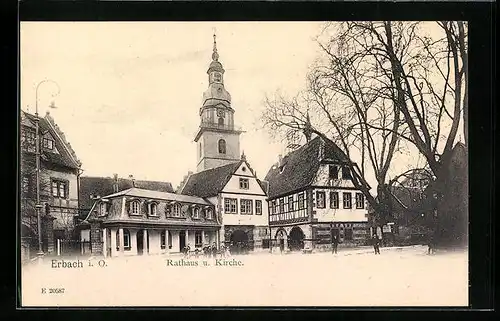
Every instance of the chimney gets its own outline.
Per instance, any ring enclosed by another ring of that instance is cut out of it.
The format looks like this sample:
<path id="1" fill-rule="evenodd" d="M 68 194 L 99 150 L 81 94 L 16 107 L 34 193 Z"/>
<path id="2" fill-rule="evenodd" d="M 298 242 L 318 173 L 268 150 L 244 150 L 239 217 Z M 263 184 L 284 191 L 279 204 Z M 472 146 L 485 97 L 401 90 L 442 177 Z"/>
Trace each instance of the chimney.
<path id="1" fill-rule="evenodd" d="M 113 174 L 113 192 L 116 193 L 120 190 L 117 189 L 119 189 L 118 184 L 118 176 L 117 174 Z"/>
<path id="2" fill-rule="evenodd" d="M 129 178 L 132 182 L 132 186 L 135 187 L 135 177 L 134 179 L 133 175 L 129 175 Z"/>

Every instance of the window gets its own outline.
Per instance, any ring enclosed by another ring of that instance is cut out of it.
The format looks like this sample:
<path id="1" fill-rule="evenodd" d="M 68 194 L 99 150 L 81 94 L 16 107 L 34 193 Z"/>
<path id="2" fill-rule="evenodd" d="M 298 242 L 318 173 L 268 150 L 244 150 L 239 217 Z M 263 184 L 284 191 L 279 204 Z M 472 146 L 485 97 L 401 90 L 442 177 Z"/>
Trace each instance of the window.
<path id="1" fill-rule="evenodd" d="M 279 212 L 282 213 L 284 212 L 284 198 L 280 198 L 279 201 Z"/>
<path id="2" fill-rule="evenodd" d="M 300 193 L 298 196 L 298 208 L 300 209 L 304 209 L 305 205 L 304 193 Z"/>
<path id="3" fill-rule="evenodd" d="M 244 178 L 240 178 L 239 181 L 240 189 L 249 189 L 249 179 Z"/>
<path id="4" fill-rule="evenodd" d="M 237 213 L 237 199 L 227 198 L 225 198 L 225 213 L 230 213 L 234 214 Z"/>
<path id="5" fill-rule="evenodd" d="M 105 203 L 101 203 L 100 205 L 100 209 L 99 211 L 100 215 L 105 216 L 103 215 L 107 215 L 107 204 Z"/>
<path id="6" fill-rule="evenodd" d="M 43 147 L 48 149 L 52 150 L 54 146 L 54 141 L 52 139 L 44 138 L 43 141 Z"/>
<path id="7" fill-rule="evenodd" d="M 157 216 L 157 204 L 155 203 L 150 203 L 149 206 L 149 215 L 152 216 Z"/>
<path id="8" fill-rule="evenodd" d="M 359 209 L 363 209 L 364 207 L 364 194 L 360 193 L 356 193 L 356 208 Z"/>
<path id="9" fill-rule="evenodd" d="M 26 128 L 22 130 L 21 135 L 21 145 L 23 146 L 25 150 L 35 152 L 36 140 L 36 134 L 33 130 Z"/>
<path id="10" fill-rule="evenodd" d="M 288 209 L 289 211 L 293 211 L 294 207 L 293 209 L 293 196 L 289 196 L 288 199 Z"/>
<path id="11" fill-rule="evenodd" d="M 325 208 L 325 192 L 317 191 L 316 194 L 316 204 L 318 208 Z"/>
<path id="12" fill-rule="evenodd" d="M 329 165 L 329 178 L 332 179 L 338 179 L 338 167 L 334 165 Z"/>
<path id="13" fill-rule="evenodd" d="M 161 232 L 160 241 L 161 249 L 165 249 L 166 239 L 166 232 L 164 231 Z"/>
<path id="14" fill-rule="evenodd" d="M 220 126 L 224 126 L 224 118 L 220 117 L 218 119 L 218 125 Z"/>
<path id="15" fill-rule="evenodd" d="M 215 74 L 214 72 L 213 78 L 214 76 L 214 81 L 217 82 L 221 82 L 222 77 L 220 73 L 216 72 Z"/>
<path id="16" fill-rule="evenodd" d="M 346 209 L 351 209 L 352 207 L 352 198 L 351 193 L 343 193 L 343 208 Z"/>
<path id="17" fill-rule="evenodd" d="M 123 241 L 124 249 L 129 250 L 130 250 L 130 231 L 129 233 L 128 229 L 123 229 Z M 118 251 L 120 247 L 120 236 L 119 229 L 116 233 L 116 245 Z"/>
<path id="18" fill-rule="evenodd" d="M 224 154 L 226 154 L 226 143 L 224 139 L 220 139 L 218 142 L 218 147 L 219 153 Z"/>
<path id="19" fill-rule="evenodd" d="M 180 217 L 181 208 L 179 204 L 174 204 L 173 207 L 172 215 L 175 217 Z"/>
<path id="20" fill-rule="evenodd" d="M 337 192 L 330 192 L 330 208 L 333 209 L 338 209 L 339 207 L 339 193 Z"/>
<path id="21" fill-rule="evenodd" d="M 256 215 L 262 215 L 262 201 L 260 200 L 256 200 L 255 203 L 255 211 Z"/>
<path id="22" fill-rule="evenodd" d="M 195 231 L 195 247 L 201 247 L 203 244 L 202 235 L 201 231 Z"/>
<path id="23" fill-rule="evenodd" d="M 199 213 L 200 209 L 198 207 L 194 207 L 193 212 L 193 218 L 194 218 L 198 219 L 199 217 Z"/>
<path id="24" fill-rule="evenodd" d="M 351 228 L 346 228 L 344 231 L 344 239 L 347 240 L 353 240 L 353 229 Z"/>
<path id="25" fill-rule="evenodd" d="M 140 211 L 140 205 L 139 201 L 133 201 L 132 203 L 131 201 L 130 210 L 131 214 L 135 215 L 139 215 Z"/>
<path id="26" fill-rule="evenodd" d="M 253 214 L 253 200 L 245 199 L 241 199 L 240 202 L 240 213 L 243 214 Z"/>
<path id="27" fill-rule="evenodd" d="M 348 167 L 342 167 L 342 179 L 351 179 L 351 175 L 350 168 Z"/>
<path id="28" fill-rule="evenodd" d="M 212 219 L 212 208 L 211 210 L 210 208 L 206 210 L 206 219 Z"/>
<path id="29" fill-rule="evenodd" d="M 55 197 L 66 198 L 67 196 L 67 182 L 52 180 L 52 196 Z"/>

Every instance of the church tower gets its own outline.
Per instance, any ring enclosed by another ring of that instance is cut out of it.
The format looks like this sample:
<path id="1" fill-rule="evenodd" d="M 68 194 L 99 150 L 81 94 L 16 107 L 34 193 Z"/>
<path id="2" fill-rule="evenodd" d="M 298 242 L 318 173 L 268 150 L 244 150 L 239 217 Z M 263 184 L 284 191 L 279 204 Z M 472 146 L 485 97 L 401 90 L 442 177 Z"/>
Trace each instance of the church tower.
<path id="1" fill-rule="evenodd" d="M 239 139 L 242 131 L 235 128 L 234 123 L 234 110 L 231 105 L 231 96 L 224 86 L 224 74 L 225 70 L 219 60 L 219 56 L 216 45 L 216 36 L 214 33 L 214 38 L 212 60 L 207 71 L 209 83 L 208 89 L 204 92 L 202 106 L 199 112 L 201 122 L 197 133 L 194 140 L 197 144 L 197 172 L 240 161 L 240 144 Z"/>

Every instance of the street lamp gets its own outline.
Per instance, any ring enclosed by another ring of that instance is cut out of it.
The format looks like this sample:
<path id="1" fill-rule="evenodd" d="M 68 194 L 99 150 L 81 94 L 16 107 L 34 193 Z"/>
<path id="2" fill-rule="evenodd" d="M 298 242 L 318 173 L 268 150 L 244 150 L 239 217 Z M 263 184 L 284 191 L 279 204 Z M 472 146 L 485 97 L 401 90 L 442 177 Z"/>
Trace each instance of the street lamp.
<path id="1" fill-rule="evenodd" d="M 52 95 L 53 98 L 58 95 L 60 91 L 59 85 L 55 81 L 48 79 L 46 79 L 39 82 L 36 87 L 35 98 L 36 99 L 35 106 L 36 141 L 36 206 L 38 235 L 38 252 L 37 254 L 40 260 L 44 254 L 42 247 L 42 237 L 41 218 L 40 209 L 44 206 L 40 204 L 40 143 L 39 126 L 38 103 L 38 91 L 41 84 L 51 82 L 55 84 L 58 89 L 57 93 Z M 54 102 L 52 102 L 49 107 L 51 108 L 55 108 Z"/>

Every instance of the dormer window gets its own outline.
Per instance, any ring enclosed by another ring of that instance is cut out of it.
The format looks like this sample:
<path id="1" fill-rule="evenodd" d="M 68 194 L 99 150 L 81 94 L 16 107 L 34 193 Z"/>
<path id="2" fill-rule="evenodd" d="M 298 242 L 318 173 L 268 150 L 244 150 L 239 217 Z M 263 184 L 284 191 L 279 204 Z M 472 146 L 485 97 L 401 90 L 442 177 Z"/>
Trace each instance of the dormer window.
<path id="1" fill-rule="evenodd" d="M 212 219 L 212 211 L 209 207 L 206 211 L 206 219 Z"/>
<path id="2" fill-rule="evenodd" d="M 51 139 L 47 138 L 43 138 L 43 148 L 50 149 L 48 150 L 53 150 L 54 146 L 54 141 Z"/>
<path id="3" fill-rule="evenodd" d="M 346 167 L 342 167 L 342 179 L 351 179 L 351 172 L 349 167 L 345 166 Z"/>
<path id="4" fill-rule="evenodd" d="M 131 214 L 135 215 L 139 215 L 140 204 L 139 201 L 133 201 L 131 204 Z"/>
<path id="5" fill-rule="evenodd" d="M 198 219 L 199 217 L 199 213 L 200 209 L 198 207 L 194 207 L 193 212 L 193 218 Z"/>
<path id="6" fill-rule="evenodd" d="M 107 204 L 105 203 L 100 203 L 99 209 L 99 213 L 102 217 L 103 216 L 107 215 Z"/>
<path id="7" fill-rule="evenodd" d="M 329 178 L 332 179 L 338 179 L 338 166 L 334 165 L 329 165 Z"/>
<path id="8" fill-rule="evenodd" d="M 172 212 L 172 216 L 176 217 L 180 217 L 181 208 L 179 204 L 174 204 L 172 210 L 173 208 Z"/>
<path id="9" fill-rule="evenodd" d="M 155 203 L 150 203 L 149 206 L 149 216 L 157 216 L 157 204 Z"/>

